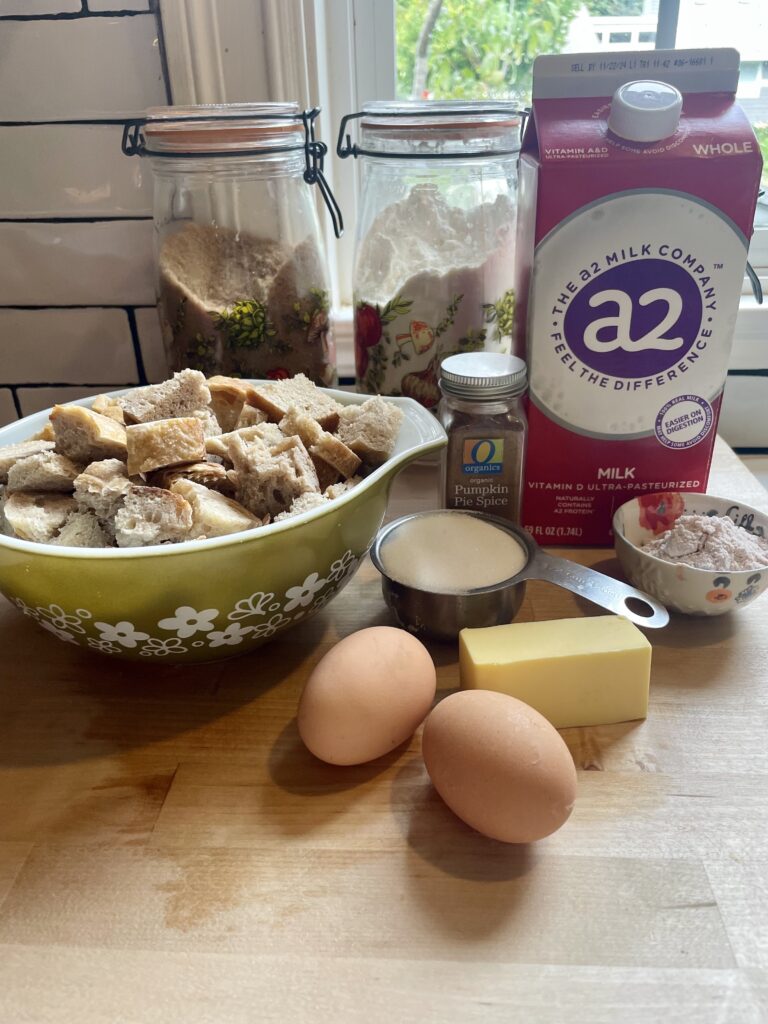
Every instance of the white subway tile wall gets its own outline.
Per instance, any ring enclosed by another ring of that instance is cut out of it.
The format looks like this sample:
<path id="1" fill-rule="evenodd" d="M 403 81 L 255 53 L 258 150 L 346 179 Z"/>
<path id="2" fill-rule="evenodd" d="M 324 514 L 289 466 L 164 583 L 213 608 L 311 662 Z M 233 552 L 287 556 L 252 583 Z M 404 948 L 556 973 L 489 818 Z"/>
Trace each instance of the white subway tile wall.
<path id="1" fill-rule="evenodd" d="M 152 220 L 121 221 L 53 223 L 0 222 L 0 306 L 145 305 L 153 302 L 155 297 L 152 246 Z"/>
<path id="2" fill-rule="evenodd" d="M 100 394 L 108 390 L 119 390 L 115 388 L 50 386 L 37 388 L 19 388 L 17 394 L 23 416 L 46 409 L 56 404 L 62 404 L 89 396 Z"/>
<path id="3" fill-rule="evenodd" d="M 135 309 L 135 319 L 146 378 L 151 383 L 159 382 L 167 378 L 168 374 L 159 321 L 155 308 Z"/>
<path id="4" fill-rule="evenodd" d="M 9 388 L 0 388 L 0 426 L 6 425 L 17 419 L 17 415 L 12 393 Z"/>
<path id="5" fill-rule="evenodd" d="M 88 7 L 91 12 L 140 11 L 147 11 L 150 9 L 149 0 L 134 0 L 134 2 L 120 2 L 120 0 L 88 0 Z"/>
<path id="6" fill-rule="evenodd" d="M 54 121 L 132 116 L 143 112 L 146 107 L 167 102 L 160 58 L 156 20 L 152 14 L 137 15 L 110 18 L 89 16 L 58 20 L 7 20 L 2 24 L 3 58 L 0 62 L 0 122 Z"/>
<path id="7" fill-rule="evenodd" d="M 166 377 L 154 295 L 151 173 L 139 158 L 123 157 L 120 144 L 125 121 L 142 114 L 147 106 L 172 102 L 163 55 L 160 0 L 0 0 L 0 35 L 3 57 L 0 63 L 0 209 L 0 425 L 55 403 Z"/>
<path id="8" fill-rule="evenodd" d="M 127 159 L 121 152 L 122 125 L 45 125 L 0 127 L 0 180 L 14 184 L 0 192 L 0 218 L 46 217 L 150 216 L 152 211 L 152 175 L 138 158 Z"/>
<path id="9" fill-rule="evenodd" d="M 5 381 L 10 384 L 22 384 L 39 381 L 42 369 L 47 380 L 70 384 L 138 383 L 138 373 L 128 313 L 118 309 L 61 309 L 27 310 L 0 309 L 0 355 L 6 368 Z M 48 342 L 43 361 L 39 351 L 41 339 Z M 149 313 L 156 316 L 154 308 Z"/>
<path id="10" fill-rule="evenodd" d="M 0 0 L 0 16 L 35 16 L 65 13 L 79 13 L 82 8 L 82 0 Z"/>

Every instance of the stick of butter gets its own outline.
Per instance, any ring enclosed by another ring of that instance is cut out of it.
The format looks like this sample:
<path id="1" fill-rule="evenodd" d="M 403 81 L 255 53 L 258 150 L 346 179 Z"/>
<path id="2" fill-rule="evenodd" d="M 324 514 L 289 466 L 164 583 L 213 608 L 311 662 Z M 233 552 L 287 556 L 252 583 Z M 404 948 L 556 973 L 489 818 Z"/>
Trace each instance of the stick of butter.
<path id="1" fill-rule="evenodd" d="M 465 628 L 459 634 L 461 688 L 499 691 L 515 697 L 536 709 L 557 728 L 608 724 L 643 718 L 647 715 L 652 646 L 639 629 L 622 616 L 603 616 L 520 623 L 475 629 Z"/>

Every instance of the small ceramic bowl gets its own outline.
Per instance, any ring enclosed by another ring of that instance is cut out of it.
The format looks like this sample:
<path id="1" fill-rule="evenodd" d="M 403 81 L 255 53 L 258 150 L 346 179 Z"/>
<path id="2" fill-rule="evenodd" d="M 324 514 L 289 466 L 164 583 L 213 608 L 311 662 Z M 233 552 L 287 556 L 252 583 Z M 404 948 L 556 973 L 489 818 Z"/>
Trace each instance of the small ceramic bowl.
<path id="1" fill-rule="evenodd" d="M 674 492 L 642 495 L 623 504 L 614 514 L 613 527 L 617 556 L 630 582 L 655 597 L 670 609 L 684 614 L 704 616 L 720 615 L 744 607 L 756 599 L 768 587 L 768 567 L 745 570 L 717 572 L 666 561 L 644 551 L 642 545 L 671 528 L 682 514 L 727 515 L 738 525 L 762 537 L 768 536 L 768 516 L 747 505 L 724 498 L 694 492 Z"/>
<path id="2" fill-rule="evenodd" d="M 352 577 L 381 525 L 394 476 L 408 463 L 444 446 L 447 436 L 432 414 L 410 398 L 385 399 L 400 408 L 404 414 L 393 456 L 350 491 L 326 505 L 269 526 L 217 538 L 141 548 L 107 550 L 53 546 L 0 536 L 0 590 L 18 609 L 65 643 L 138 662 L 191 663 L 226 658 L 253 649 L 318 612 Z M 0 446 L 22 441 L 42 429 L 50 414 L 47 410 L 0 429 Z M 342 404 L 360 404 L 368 397 L 339 391 L 325 391 Z M 72 404 L 91 405 L 91 399 Z"/>

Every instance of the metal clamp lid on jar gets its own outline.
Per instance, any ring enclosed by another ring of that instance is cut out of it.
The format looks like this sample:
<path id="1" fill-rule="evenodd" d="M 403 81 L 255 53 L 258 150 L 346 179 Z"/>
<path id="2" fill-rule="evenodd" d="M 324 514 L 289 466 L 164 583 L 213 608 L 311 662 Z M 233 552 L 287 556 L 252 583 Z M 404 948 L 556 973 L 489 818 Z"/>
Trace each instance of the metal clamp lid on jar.
<path id="1" fill-rule="evenodd" d="M 187 107 L 166 107 L 150 108 L 145 117 L 128 121 L 123 127 L 122 150 L 127 157 L 135 155 L 169 159 L 189 159 L 276 155 L 302 151 L 305 155 L 304 181 L 318 186 L 328 210 L 336 238 L 343 235 L 343 217 L 339 206 L 323 173 L 323 163 L 329 147 L 315 136 L 315 121 L 320 112 L 319 106 L 301 111 L 296 103 L 194 104 Z M 146 137 L 158 139 L 178 129 L 178 125 L 188 125 L 191 130 L 182 136 L 189 148 L 149 148 Z M 263 145 L 273 136 L 289 132 L 293 129 L 303 128 L 303 141 L 289 141 L 281 145 Z M 229 148 L 210 148 L 211 138 L 229 146 Z M 200 141 L 195 146 L 194 137 L 197 133 Z"/>
<path id="2" fill-rule="evenodd" d="M 364 148 L 353 142 L 346 128 L 351 121 L 365 118 L 361 127 L 396 131 L 399 138 L 403 132 L 421 132 L 461 128 L 465 130 L 472 128 L 501 129 L 519 126 L 519 134 L 521 139 L 529 112 L 502 101 L 411 101 L 407 102 L 375 101 L 365 105 L 363 110 L 342 116 L 337 142 L 336 153 L 340 158 L 364 156 L 404 159 L 446 159 L 457 155 L 439 152 L 380 150 Z M 509 148 L 497 148 L 492 146 L 479 150 L 463 149 L 460 156 L 464 159 L 518 155 L 519 143 Z"/>
<path id="3" fill-rule="evenodd" d="M 527 368 L 525 362 L 518 357 L 492 352 L 475 352 L 452 355 L 443 360 L 440 367 L 440 387 L 444 393 L 467 399 L 489 399 L 521 396 L 525 391 L 527 386 Z"/>

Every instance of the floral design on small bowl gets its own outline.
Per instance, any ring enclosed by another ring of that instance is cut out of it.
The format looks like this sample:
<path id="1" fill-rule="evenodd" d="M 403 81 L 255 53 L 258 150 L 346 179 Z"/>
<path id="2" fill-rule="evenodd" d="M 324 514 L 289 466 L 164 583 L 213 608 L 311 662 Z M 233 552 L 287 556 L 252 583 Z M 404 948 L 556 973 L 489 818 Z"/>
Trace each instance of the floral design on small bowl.
<path id="1" fill-rule="evenodd" d="M 681 514 L 691 514 L 728 516 L 738 526 L 757 536 L 768 537 L 768 514 L 737 501 L 696 492 L 661 492 L 656 494 L 640 495 L 619 507 L 614 514 L 613 527 L 616 553 L 628 580 L 660 601 L 670 610 L 689 615 L 710 616 L 725 614 L 746 607 L 760 596 L 768 586 L 768 569 L 729 570 L 726 574 L 693 567 L 682 562 L 669 562 L 646 552 L 642 546 L 671 527 Z"/>
<path id="2" fill-rule="evenodd" d="M 705 596 L 707 601 L 714 603 L 723 603 L 730 600 L 733 595 L 732 591 L 728 588 L 731 582 L 729 577 L 719 576 L 713 580 L 713 589 L 708 592 Z"/>
<path id="3" fill-rule="evenodd" d="M 756 573 L 747 578 L 747 585 L 743 590 L 739 592 L 735 599 L 738 604 L 751 600 L 760 590 L 758 585 L 762 577 L 762 573 Z"/>
<path id="4" fill-rule="evenodd" d="M 678 518 L 683 514 L 685 506 L 682 494 L 675 492 L 665 492 L 646 495 L 642 495 L 638 498 L 639 518 L 640 525 L 651 531 L 655 535 L 659 535 L 670 529 Z"/>

